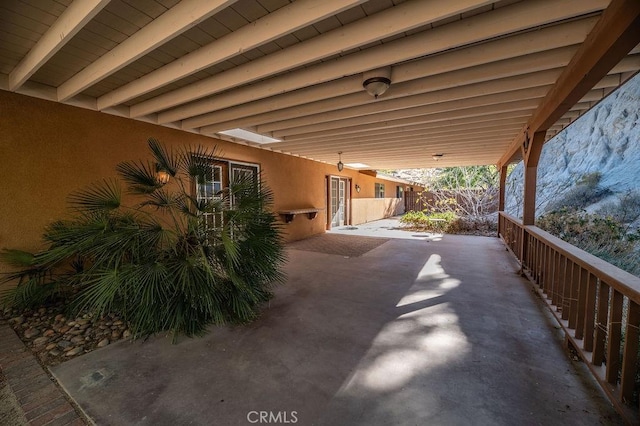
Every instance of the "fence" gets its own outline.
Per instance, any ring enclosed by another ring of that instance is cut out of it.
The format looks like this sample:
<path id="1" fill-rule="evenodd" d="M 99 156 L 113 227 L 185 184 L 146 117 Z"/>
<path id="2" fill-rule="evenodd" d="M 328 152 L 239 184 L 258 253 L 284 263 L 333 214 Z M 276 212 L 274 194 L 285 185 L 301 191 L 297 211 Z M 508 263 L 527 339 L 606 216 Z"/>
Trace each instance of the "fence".
<path id="1" fill-rule="evenodd" d="M 632 424 L 639 424 L 637 385 L 640 314 L 640 279 L 608 263 L 565 242 L 534 226 L 525 226 L 517 219 L 500 211 L 498 224 L 500 236 L 520 262 L 524 273 L 534 283 L 563 328 L 568 339 L 592 372 L 618 411 Z"/>

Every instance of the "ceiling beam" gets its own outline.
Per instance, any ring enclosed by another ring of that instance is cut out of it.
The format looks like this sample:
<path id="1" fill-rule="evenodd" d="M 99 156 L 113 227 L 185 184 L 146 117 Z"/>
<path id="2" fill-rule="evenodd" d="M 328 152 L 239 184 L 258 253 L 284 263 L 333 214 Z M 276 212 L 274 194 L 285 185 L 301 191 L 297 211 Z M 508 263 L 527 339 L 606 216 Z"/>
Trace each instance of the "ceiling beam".
<path id="1" fill-rule="evenodd" d="M 494 125 L 484 128 L 479 128 L 475 127 L 461 130 L 437 130 L 433 131 L 425 130 L 419 130 L 408 132 L 400 132 L 396 134 L 388 135 L 382 135 L 375 137 L 371 137 L 355 136 L 349 140 L 336 138 L 328 138 L 323 141 L 308 141 L 296 143 L 295 142 L 274 144 L 278 149 L 297 150 L 307 152 L 307 149 L 311 149 L 317 146 L 327 147 L 336 146 L 364 144 L 373 144 L 377 142 L 382 142 L 387 144 L 412 138 L 433 138 L 446 137 L 450 138 L 455 137 L 473 135 L 485 135 L 490 133 L 508 131 L 512 135 L 521 129 L 522 125 L 521 120 L 511 125 Z"/>
<path id="2" fill-rule="evenodd" d="M 323 138 L 330 138 L 336 136 L 344 137 L 346 135 L 375 130 L 388 131 L 392 129 L 403 129 L 410 126 L 425 125 L 440 126 L 453 125 L 465 123 L 470 125 L 480 122 L 492 121 L 500 118 L 529 117 L 532 111 L 537 107 L 539 100 L 534 99 L 532 100 L 511 102 L 504 104 L 499 104 L 486 107 L 477 107 L 470 110 L 447 112 L 421 117 L 412 117 L 398 120 L 388 121 L 381 121 L 380 123 L 372 125 L 368 124 L 349 127 L 335 130 L 315 132 L 306 134 L 302 134 L 283 138 L 287 141 L 296 141 L 308 139 Z"/>
<path id="3" fill-rule="evenodd" d="M 162 110 L 235 87 L 351 49 L 408 31 L 423 25 L 464 12 L 491 2 L 486 0 L 463 0 L 455 2 L 444 0 L 435 0 L 427 3 L 420 1 L 406 2 L 325 33 L 282 50 L 189 85 L 155 97 L 132 106 L 131 113 L 133 118 Z"/>
<path id="4" fill-rule="evenodd" d="M 127 84 L 101 96 L 97 100 L 97 108 L 101 110 L 124 102 L 147 93 L 235 56 L 256 48 L 262 45 L 352 7 L 365 2 L 367 0 L 326 0 L 319 2 L 315 0 L 298 0 L 238 29 L 143 76 Z"/>
<path id="5" fill-rule="evenodd" d="M 223 9 L 238 0 L 212 0 L 208 1 L 194 0 L 185 0 L 170 9 L 115 47 L 58 87 L 58 101 L 65 101 L 119 70 L 161 45 Z"/>
<path id="6" fill-rule="evenodd" d="M 542 86 L 471 98 L 444 102 L 382 113 L 326 122 L 278 130 L 271 133 L 276 139 L 285 136 L 331 130 L 338 130 L 342 128 L 360 125 L 374 125 L 381 122 L 389 123 L 394 120 L 425 116 L 429 114 L 453 112 L 514 101 L 543 98 L 548 91 L 550 86 Z M 258 126 L 257 131 L 262 134 L 261 126 Z"/>
<path id="7" fill-rule="evenodd" d="M 376 102 L 371 101 L 367 104 L 350 108 L 343 108 L 312 115 L 265 124 L 257 127 L 259 133 L 267 133 L 280 130 L 314 125 L 320 122 L 324 123 L 334 121 L 347 120 L 351 118 L 358 118 L 376 114 L 388 113 L 398 113 L 407 109 L 465 99 L 491 95 L 496 95 L 513 91 L 551 85 L 555 82 L 562 69 L 558 68 L 537 73 L 533 73 L 504 78 L 479 83 L 467 84 L 464 80 L 450 79 L 450 88 L 430 91 L 420 94 L 387 100 L 383 99 Z M 385 114 L 385 117 L 392 117 L 388 114 Z"/>
<path id="8" fill-rule="evenodd" d="M 533 114 L 525 130 L 531 135 L 545 131 L 550 127 L 634 48 L 640 41 L 640 2 L 636 0 L 612 0 L 610 4 L 578 50 L 570 63 L 563 72 L 553 88 Z M 524 130 L 520 136 L 516 137 L 509 148 L 499 160 L 499 165 L 505 165 L 511 162 L 519 155 L 524 136 Z"/>
<path id="9" fill-rule="evenodd" d="M 393 97 L 398 93 L 398 84 L 409 81 L 481 65 L 507 60 L 515 60 L 521 56 L 529 58 L 531 70 L 542 70 L 547 62 L 546 54 L 556 55 L 554 50 L 571 49 L 566 65 L 597 20 L 597 16 L 551 26 L 535 31 L 518 34 L 483 43 L 481 49 L 474 49 L 475 46 L 462 48 L 393 66 L 391 71 L 392 89 L 383 95 L 384 100 Z M 255 96 L 256 92 L 268 93 L 272 79 L 216 96 L 217 111 L 182 120 L 182 128 L 189 129 L 220 124 L 219 130 L 261 124 L 271 121 L 283 119 L 274 114 L 291 117 L 290 113 L 300 113 L 300 109 L 309 110 L 308 104 L 348 94 L 353 94 L 352 99 L 371 101 L 370 96 L 364 94 L 361 75 L 356 75 L 337 79 L 324 83 L 257 100 L 242 97 Z M 175 121 L 177 119 L 169 109 L 161 120 Z M 255 117 L 255 122 L 248 121 L 251 117 Z"/>
<path id="10" fill-rule="evenodd" d="M 270 96 L 354 74 L 474 43 L 593 12 L 598 12 L 606 6 L 609 0 L 542 0 L 534 2 L 521 2 L 410 36 L 366 49 L 343 57 L 268 80 L 268 92 L 258 92 L 249 87 L 244 89 L 252 94 L 246 101 Z M 188 89 L 180 89 L 132 106 L 131 115 L 135 117 L 159 111 L 206 96 L 263 77 L 285 70 L 284 59 L 291 63 L 291 52 L 290 48 L 269 56 L 269 64 L 265 63 L 268 59 L 260 58 L 250 69 L 248 64 L 237 67 L 230 72 L 219 74 L 192 86 Z M 164 123 L 179 120 L 223 108 L 215 96 L 158 114 L 158 123 Z M 246 77 L 240 80 L 237 74 L 251 71 L 254 78 Z M 433 9 L 435 2 L 418 2 Z M 307 49 L 306 42 L 299 45 Z M 223 75 L 228 77 L 230 81 L 223 80 Z M 273 59 L 276 63 L 270 66 Z"/>
<path id="11" fill-rule="evenodd" d="M 109 3 L 109 0 L 76 0 L 67 7 L 64 11 L 42 36 L 35 45 L 20 62 L 9 74 L 9 90 L 14 91 L 18 89 L 45 63 L 56 53 L 96 15 Z"/>
<path id="12" fill-rule="evenodd" d="M 531 80 L 538 79 L 538 85 L 552 84 L 560 73 L 560 68 L 566 65 L 575 50 L 571 46 L 548 52 L 542 52 L 488 64 L 472 67 L 396 84 L 382 97 L 376 100 L 362 90 L 357 93 L 337 97 L 262 114 L 257 117 L 251 117 L 204 127 L 200 130 L 207 132 L 215 132 L 235 127 L 258 126 L 264 131 L 270 131 L 284 127 L 295 127 L 284 124 L 317 122 L 318 116 L 324 121 L 333 116 L 337 119 L 364 114 L 371 110 L 391 110 L 412 102 L 417 106 L 422 98 L 424 104 L 434 97 L 445 95 L 444 90 L 464 86 L 472 90 L 493 92 L 510 90 L 507 88 L 494 90 L 495 81 L 499 80 L 507 85 L 511 84 L 517 87 L 520 80 L 522 84 L 519 88 L 536 86 Z M 485 89 L 480 87 L 486 83 Z M 468 97 L 475 96 L 469 93 Z"/>

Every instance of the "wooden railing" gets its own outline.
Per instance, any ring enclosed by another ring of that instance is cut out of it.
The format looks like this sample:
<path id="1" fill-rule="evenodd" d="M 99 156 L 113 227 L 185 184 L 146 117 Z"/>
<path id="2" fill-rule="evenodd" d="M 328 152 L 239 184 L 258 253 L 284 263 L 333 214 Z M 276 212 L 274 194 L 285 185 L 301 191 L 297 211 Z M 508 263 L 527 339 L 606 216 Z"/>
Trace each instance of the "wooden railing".
<path id="1" fill-rule="evenodd" d="M 640 424 L 638 409 L 638 384 L 640 308 L 640 279 L 580 249 L 557 238 L 535 226 L 523 226 L 521 221 L 500 211 L 499 218 L 499 234 L 521 264 L 523 273 L 534 283 L 565 332 L 567 339 L 590 369 L 615 407 L 629 424 Z"/>

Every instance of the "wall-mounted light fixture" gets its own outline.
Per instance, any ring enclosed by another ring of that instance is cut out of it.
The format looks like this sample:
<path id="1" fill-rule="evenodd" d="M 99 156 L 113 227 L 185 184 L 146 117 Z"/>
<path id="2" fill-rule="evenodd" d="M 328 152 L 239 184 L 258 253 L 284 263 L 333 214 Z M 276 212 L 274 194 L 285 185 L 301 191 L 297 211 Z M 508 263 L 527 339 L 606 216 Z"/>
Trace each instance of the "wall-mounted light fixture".
<path id="1" fill-rule="evenodd" d="M 342 152 L 338 152 L 339 156 L 339 162 L 337 163 L 337 167 L 338 171 L 342 171 L 344 167 L 344 165 L 341 160 L 341 156 Z"/>
<path id="2" fill-rule="evenodd" d="M 356 184 L 355 187 L 356 192 L 359 193 L 360 193 L 361 189 L 360 185 Z"/>
<path id="3" fill-rule="evenodd" d="M 163 185 L 167 184 L 169 182 L 170 178 L 170 174 L 166 170 L 162 169 L 160 165 L 156 163 L 156 171 L 155 178 L 158 184 Z"/>
<path id="4" fill-rule="evenodd" d="M 390 87 L 391 82 L 390 78 L 391 70 L 389 66 L 382 68 L 370 71 L 363 74 L 363 87 L 370 95 L 377 99 L 380 96 Z"/>
<path id="5" fill-rule="evenodd" d="M 437 161 L 441 159 L 444 155 L 445 154 L 437 153 L 432 155 L 433 160 Z"/>

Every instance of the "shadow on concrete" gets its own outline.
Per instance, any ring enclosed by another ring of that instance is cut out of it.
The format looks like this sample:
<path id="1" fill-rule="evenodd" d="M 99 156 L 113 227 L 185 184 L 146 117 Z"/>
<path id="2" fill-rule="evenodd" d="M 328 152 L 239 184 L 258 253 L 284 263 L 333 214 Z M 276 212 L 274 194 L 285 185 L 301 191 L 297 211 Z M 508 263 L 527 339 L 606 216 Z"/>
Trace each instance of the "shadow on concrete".
<path id="1" fill-rule="evenodd" d="M 465 424 L 615 424 L 619 420 L 589 379 L 565 356 L 555 329 L 527 283 L 516 274 L 517 267 L 497 238 L 446 236 L 435 239 L 392 239 L 360 257 L 348 258 L 322 253 L 289 249 L 288 283 L 280 288 L 260 319 L 247 326 L 215 327 L 204 338 L 186 339 L 172 346 L 168 338 L 158 337 L 145 342 L 119 343 L 56 366 L 52 371 L 71 395 L 99 425 L 154 424 L 235 425 L 260 424 L 259 412 L 266 412 L 281 423 L 340 425 Z"/>

